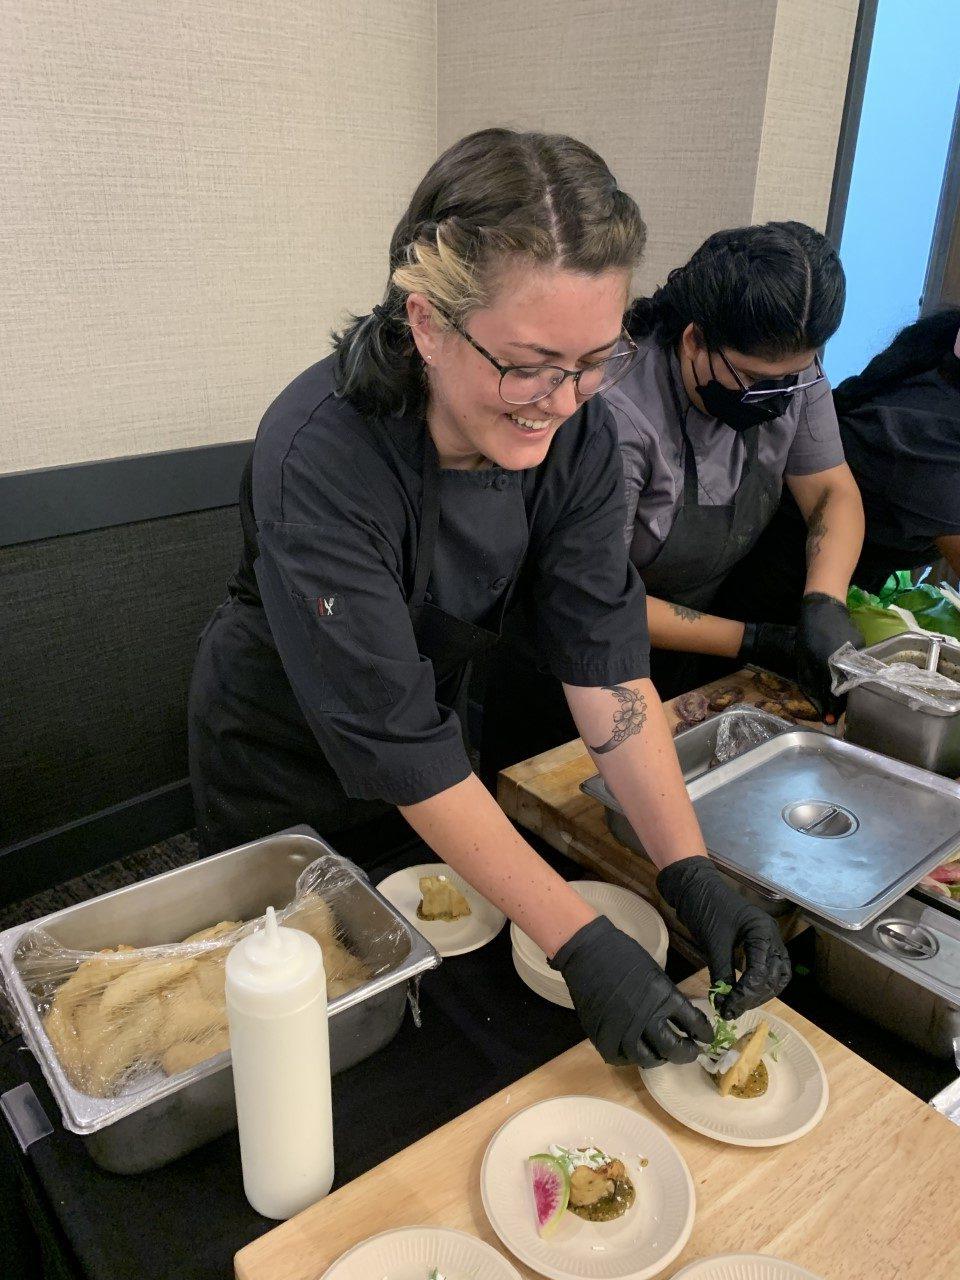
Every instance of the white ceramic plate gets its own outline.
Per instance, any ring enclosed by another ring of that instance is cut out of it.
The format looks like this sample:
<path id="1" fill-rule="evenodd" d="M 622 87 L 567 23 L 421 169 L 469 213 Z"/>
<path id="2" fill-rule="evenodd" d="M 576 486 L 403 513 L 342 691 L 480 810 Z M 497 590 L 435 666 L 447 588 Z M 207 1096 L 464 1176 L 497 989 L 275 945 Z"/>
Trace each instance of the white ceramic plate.
<path id="1" fill-rule="evenodd" d="M 515 968 L 522 981 L 537 995 L 559 1006 L 573 1010 L 574 1006 L 567 987 L 561 976 L 557 973 L 553 980 L 544 977 L 526 963 L 515 947 L 512 954 Z"/>
<path id="2" fill-rule="evenodd" d="M 497 1235 L 516 1257 L 539 1274 L 555 1280 L 646 1280 L 663 1270 L 682 1250 L 693 1227 L 695 1202 L 693 1182 L 681 1154 L 663 1131 L 639 1112 L 597 1098 L 573 1095 L 540 1103 L 517 1114 L 496 1133 L 486 1150 L 481 1171 L 481 1191 L 484 1208 Z M 622 1218 L 606 1223 L 590 1223 L 566 1212 L 552 1237 L 544 1241 L 538 1233 L 526 1162 L 529 1156 L 545 1150 L 552 1143 L 568 1146 L 596 1145 L 613 1158 L 623 1159 L 637 1192 L 635 1204 Z"/>
<path id="3" fill-rule="evenodd" d="M 324 1274 L 321 1280 L 427 1280 L 435 1266 L 447 1280 L 520 1280 L 517 1271 L 496 1249 L 468 1234 L 450 1229 L 427 1227 L 405 1227 L 372 1237 L 347 1251 Z"/>
<path id="4" fill-rule="evenodd" d="M 821 1280 L 815 1274 L 793 1263 L 765 1255 L 755 1254 L 728 1254 L 695 1262 L 674 1275 L 673 1280 Z"/>
<path id="5" fill-rule="evenodd" d="M 662 966 L 666 961 L 669 937 L 666 925 L 655 909 L 636 893 L 622 887 L 598 881 L 575 881 L 570 884 L 581 897 L 599 912 L 607 916 L 612 923 L 640 943 L 656 960 Z M 511 937 L 515 951 L 525 960 L 528 966 L 547 978 L 555 973 L 550 967 L 544 953 L 516 924 L 511 924 Z"/>
<path id="6" fill-rule="evenodd" d="M 427 940 L 445 958 L 467 953 L 485 945 L 498 935 L 506 921 L 506 916 L 484 898 L 457 873 L 442 863 L 430 863 L 407 868 L 388 877 L 377 886 L 379 891 Z M 417 916 L 417 908 L 422 899 L 419 887 L 420 878 L 427 875 L 443 875 L 464 895 L 471 908 L 471 915 L 456 921 L 424 921 Z"/>
<path id="7" fill-rule="evenodd" d="M 826 1076 L 818 1056 L 805 1038 L 785 1021 L 761 1009 L 754 1009 L 736 1019 L 739 1032 L 751 1030 L 763 1017 L 782 1039 L 776 1063 L 764 1055 L 770 1079 L 767 1093 L 757 1099 L 722 1098 L 713 1082 L 697 1063 L 683 1065 L 668 1064 L 639 1073 L 653 1099 L 670 1115 L 698 1133 L 736 1146 L 777 1146 L 803 1137 L 819 1122 L 827 1106 L 829 1094 Z M 698 999 L 693 1002 L 710 1015 L 707 1001 Z"/>

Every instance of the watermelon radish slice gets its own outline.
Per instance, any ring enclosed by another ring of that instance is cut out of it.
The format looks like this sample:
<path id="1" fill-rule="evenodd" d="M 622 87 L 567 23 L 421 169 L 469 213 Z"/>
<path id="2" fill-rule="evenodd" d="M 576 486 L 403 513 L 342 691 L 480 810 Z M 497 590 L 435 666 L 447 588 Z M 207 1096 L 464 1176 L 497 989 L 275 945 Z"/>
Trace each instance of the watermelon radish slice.
<path id="1" fill-rule="evenodd" d="M 527 1167 L 534 1199 L 538 1230 L 541 1238 L 548 1238 L 556 1229 L 568 1205 L 570 1190 L 570 1177 L 566 1167 L 559 1159 L 548 1154 L 538 1154 L 528 1158 Z"/>

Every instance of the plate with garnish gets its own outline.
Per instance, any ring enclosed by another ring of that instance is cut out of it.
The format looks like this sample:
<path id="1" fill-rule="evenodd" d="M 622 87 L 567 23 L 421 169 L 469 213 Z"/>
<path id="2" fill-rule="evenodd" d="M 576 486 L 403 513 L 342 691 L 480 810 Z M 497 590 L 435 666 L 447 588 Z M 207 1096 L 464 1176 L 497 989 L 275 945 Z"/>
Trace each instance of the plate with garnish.
<path id="1" fill-rule="evenodd" d="M 426 939 L 444 958 L 462 955 L 486 945 L 498 935 L 506 923 L 506 915 L 486 900 L 454 870 L 441 862 L 409 867 L 395 873 L 378 884 L 377 889 Z"/>
<path id="2" fill-rule="evenodd" d="M 320 1280 L 520 1280 L 517 1272 L 505 1257 L 490 1245 L 467 1233 L 452 1229 L 423 1226 L 410 1226 L 381 1233 L 358 1244 L 341 1256 L 322 1276 Z"/>
<path id="3" fill-rule="evenodd" d="M 525 1265 L 552 1280 L 643 1280 L 658 1274 L 683 1250 L 694 1224 L 695 1198 L 692 1178 L 680 1152 L 663 1130 L 640 1112 L 593 1096 L 570 1096 L 539 1103 L 515 1115 L 492 1137 L 481 1168 L 481 1196 L 490 1224 L 505 1246 Z"/>
<path id="4" fill-rule="evenodd" d="M 693 1064 L 667 1064 L 640 1072 L 645 1087 L 663 1110 L 694 1131 L 728 1144 L 759 1147 L 780 1145 L 801 1138 L 817 1124 L 827 1108 L 829 1093 L 826 1075 L 815 1050 L 801 1034 L 782 1019 L 762 1008 L 748 1011 L 734 1021 L 723 1020 L 716 1011 L 716 1000 L 731 989 L 723 982 L 712 988 L 708 1000 L 697 999 L 692 1002 L 706 1013 L 714 1028 L 714 1040 Z"/>

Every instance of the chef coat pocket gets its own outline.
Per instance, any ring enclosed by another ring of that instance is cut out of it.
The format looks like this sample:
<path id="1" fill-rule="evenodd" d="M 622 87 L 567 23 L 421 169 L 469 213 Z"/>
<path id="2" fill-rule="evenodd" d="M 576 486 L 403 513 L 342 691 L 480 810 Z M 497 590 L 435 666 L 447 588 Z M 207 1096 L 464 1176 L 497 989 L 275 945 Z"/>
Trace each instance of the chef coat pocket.
<path id="1" fill-rule="evenodd" d="M 291 590 L 292 596 L 311 647 L 316 675 L 318 705 L 320 710 L 328 713 L 353 714 L 375 711 L 387 706 L 394 697 L 370 654 L 358 640 L 351 627 L 348 607 L 344 596 L 336 592 L 322 592 L 313 598 Z"/>

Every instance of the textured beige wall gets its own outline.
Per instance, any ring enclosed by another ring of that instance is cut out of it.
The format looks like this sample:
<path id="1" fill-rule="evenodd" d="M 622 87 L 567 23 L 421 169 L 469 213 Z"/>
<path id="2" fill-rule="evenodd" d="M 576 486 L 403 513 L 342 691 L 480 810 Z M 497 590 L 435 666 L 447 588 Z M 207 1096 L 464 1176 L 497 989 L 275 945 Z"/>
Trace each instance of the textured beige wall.
<path id="1" fill-rule="evenodd" d="M 637 283 L 643 289 L 653 285 L 717 227 L 750 222 L 776 13 L 774 0 L 534 0 L 519 6 L 515 0 L 438 0 L 438 128 L 441 147 L 470 130 L 496 123 L 570 133 L 586 140 L 604 156 L 624 188 L 637 198 L 649 228 L 648 250 Z"/>
<path id="2" fill-rule="evenodd" d="M 266 404 L 293 374 L 327 350 L 327 332 L 348 308 L 369 305 L 384 283 L 386 239 L 413 186 L 436 152 L 467 131 L 493 123 L 571 132 L 596 146 L 641 205 L 651 233 L 637 287 L 651 288 L 714 229 L 773 216 L 825 220 L 857 0 L 581 0 L 318 0 L 306 6 L 294 0 L 173 0 L 163 6 L 123 0 L 0 0 L 0 458 L 0 473 L 250 437 Z"/>
<path id="3" fill-rule="evenodd" d="M 258 0 L 0 0 L 0 473 L 250 437 L 264 408 L 289 377 L 327 350 L 327 331 L 348 306 L 362 307 L 376 300 L 385 278 L 387 238 L 401 209 L 436 149 L 436 0 L 278 0 L 265 6 Z"/>
<path id="4" fill-rule="evenodd" d="M 799 217 L 823 226 L 829 199 L 856 12 L 855 0 L 532 0 L 521 6 L 513 0 L 438 0 L 438 126 L 441 146 L 472 129 L 495 123 L 570 132 L 590 142 L 607 159 L 623 186 L 638 199 L 650 231 L 647 254 L 636 283 L 644 292 L 658 283 L 715 229 L 775 217 Z"/>
<path id="5" fill-rule="evenodd" d="M 792 219 L 802 220 L 822 230 L 826 223 L 859 0 L 778 0 L 760 148 L 753 212 L 753 221 Z"/>

